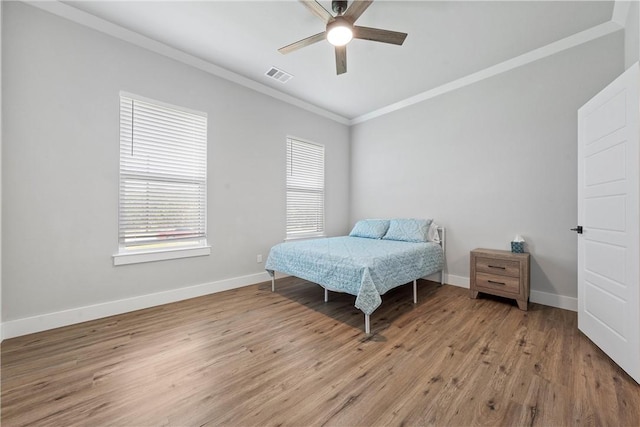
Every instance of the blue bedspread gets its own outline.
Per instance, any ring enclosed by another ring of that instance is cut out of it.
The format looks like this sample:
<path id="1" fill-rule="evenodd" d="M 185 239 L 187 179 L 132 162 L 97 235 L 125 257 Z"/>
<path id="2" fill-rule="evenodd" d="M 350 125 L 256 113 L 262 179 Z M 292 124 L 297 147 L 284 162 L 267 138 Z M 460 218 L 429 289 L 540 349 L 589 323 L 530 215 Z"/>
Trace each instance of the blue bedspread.
<path id="1" fill-rule="evenodd" d="M 298 277 L 321 285 L 329 290 L 351 294 L 357 296 L 355 307 L 370 315 L 382 302 L 381 296 L 393 288 L 440 271 L 444 262 L 444 255 L 441 247 L 436 243 L 420 243 L 352 237 L 344 236 L 282 243 L 272 247 L 264 268 L 272 275 L 277 271 Z"/>

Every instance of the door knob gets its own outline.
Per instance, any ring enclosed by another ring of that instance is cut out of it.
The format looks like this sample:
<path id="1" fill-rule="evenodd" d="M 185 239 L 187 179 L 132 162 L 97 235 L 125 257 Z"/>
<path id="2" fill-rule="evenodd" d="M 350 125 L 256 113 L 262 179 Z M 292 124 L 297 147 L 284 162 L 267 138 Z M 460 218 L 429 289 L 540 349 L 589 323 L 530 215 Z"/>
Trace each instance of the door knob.
<path id="1" fill-rule="evenodd" d="M 579 225 L 577 226 L 576 227 L 576 228 L 569 229 L 572 231 L 576 231 L 579 234 L 583 234 L 583 227 Z"/>

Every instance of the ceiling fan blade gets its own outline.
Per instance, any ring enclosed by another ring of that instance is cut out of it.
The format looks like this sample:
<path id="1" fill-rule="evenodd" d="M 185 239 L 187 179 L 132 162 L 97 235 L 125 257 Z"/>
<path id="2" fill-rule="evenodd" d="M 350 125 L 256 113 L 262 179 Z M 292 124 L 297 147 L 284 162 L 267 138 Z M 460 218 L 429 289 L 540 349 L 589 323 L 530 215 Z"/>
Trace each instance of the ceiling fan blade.
<path id="1" fill-rule="evenodd" d="M 337 75 L 341 74 L 346 73 L 347 69 L 346 46 L 346 45 L 342 46 L 335 46 L 336 67 Z"/>
<path id="2" fill-rule="evenodd" d="M 365 10 L 369 7 L 373 0 L 354 0 L 351 5 L 346 11 L 343 16 L 353 23 L 360 17 Z"/>
<path id="3" fill-rule="evenodd" d="M 362 39 L 398 45 L 402 45 L 407 35 L 406 33 L 397 32 L 388 30 L 357 26 L 353 27 L 354 38 Z"/>
<path id="4" fill-rule="evenodd" d="M 325 31 L 311 36 L 288 45 L 277 50 L 283 54 L 287 54 L 294 51 L 310 45 L 325 39 L 326 38 Z"/>
<path id="5" fill-rule="evenodd" d="M 314 0 L 299 0 L 304 6 L 308 8 L 311 12 L 322 20 L 326 24 L 334 19 L 333 15 L 324 8 L 321 4 Z"/>

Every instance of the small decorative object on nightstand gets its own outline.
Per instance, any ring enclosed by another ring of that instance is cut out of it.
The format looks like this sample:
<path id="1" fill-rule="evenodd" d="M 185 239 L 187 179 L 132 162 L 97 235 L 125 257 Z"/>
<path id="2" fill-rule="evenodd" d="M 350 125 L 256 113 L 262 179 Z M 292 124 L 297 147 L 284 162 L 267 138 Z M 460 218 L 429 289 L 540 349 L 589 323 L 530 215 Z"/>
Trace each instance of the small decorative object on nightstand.
<path id="1" fill-rule="evenodd" d="M 514 253 L 509 251 L 486 249 L 476 249 L 470 252 L 470 284 L 471 298 L 477 298 L 478 292 L 516 299 L 518 306 L 521 310 L 528 310 L 530 271 L 530 255 L 526 253 Z"/>
<path id="2" fill-rule="evenodd" d="M 525 241 L 524 240 L 520 235 L 516 235 L 512 242 L 511 243 L 511 252 L 516 253 L 524 253 L 524 245 Z"/>

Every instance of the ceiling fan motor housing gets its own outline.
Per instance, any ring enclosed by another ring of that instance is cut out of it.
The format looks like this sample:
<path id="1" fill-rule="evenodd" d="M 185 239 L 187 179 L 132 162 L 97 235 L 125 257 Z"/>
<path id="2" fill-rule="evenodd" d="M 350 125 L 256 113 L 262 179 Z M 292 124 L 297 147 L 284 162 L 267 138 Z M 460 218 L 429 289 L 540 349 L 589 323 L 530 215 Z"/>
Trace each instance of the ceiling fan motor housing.
<path id="1" fill-rule="evenodd" d="M 332 3 L 332 8 L 333 12 L 337 14 L 339 16 L 343 14 L 346 10 L 348 5 L 348 1 L 344 0 L 333 0 Z"/>

